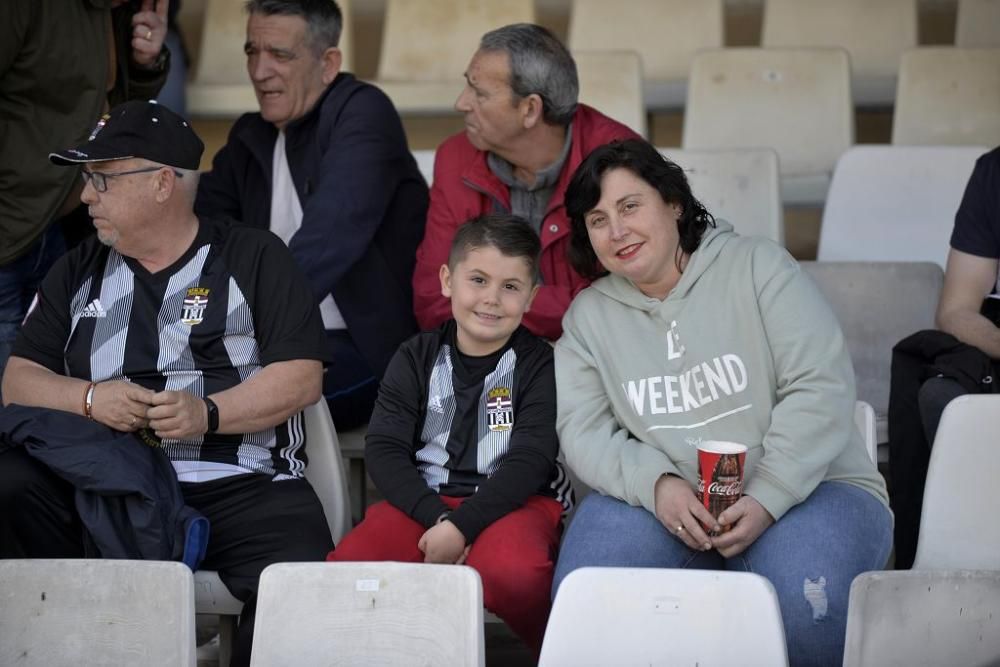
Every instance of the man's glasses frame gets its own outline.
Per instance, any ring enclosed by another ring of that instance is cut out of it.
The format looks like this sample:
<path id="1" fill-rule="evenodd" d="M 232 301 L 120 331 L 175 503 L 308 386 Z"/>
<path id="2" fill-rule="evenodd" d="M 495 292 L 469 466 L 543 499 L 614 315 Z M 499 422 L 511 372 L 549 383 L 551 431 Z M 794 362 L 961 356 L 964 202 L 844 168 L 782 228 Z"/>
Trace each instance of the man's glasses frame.
<path id="1" fill-rule="evenodd" d="M 89 171 L 85 169 L 81 170 L 80 174 L 84 184 L 92 183 L 96 191 L 100 193 L 106 193 L 108 186 L 107 179 L 122 176 L 159 171 L 160 169 L 169 168 L 164 166 L 157 166 L 119 172 L 108 173 L 97 171 Z M 183 174 L 177 170 L 173 170 L 178 177 L 183 177 Z"/>

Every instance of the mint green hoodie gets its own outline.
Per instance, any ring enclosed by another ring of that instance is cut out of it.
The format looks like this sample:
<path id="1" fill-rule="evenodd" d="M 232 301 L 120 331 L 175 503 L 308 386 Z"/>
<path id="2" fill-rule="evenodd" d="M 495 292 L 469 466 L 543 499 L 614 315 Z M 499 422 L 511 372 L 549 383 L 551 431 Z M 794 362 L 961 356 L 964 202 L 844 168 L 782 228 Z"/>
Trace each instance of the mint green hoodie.
<path id="1" fill-rule="evenodd" d="M 695 486 L 698 477 L 696 444 L 702 440 L 728 440 L 748 445 L 744 492 L 757 500 L 777 520 L 824 481 L 841 481 L 864 488 L 888 505 L 884 481 L 870 458 L 854 424 L 855 390 L 852 366 L 839 324 L 816 287 L 784 249 L 763 238 L 737 236 L 728 223 L 719 220 L 716 228 L 708 229 L 677 285 L 663 301 L 643 295 L 627 278 L 612 275 L 599 279 L 576 297 L 563 320 L 564 333 L 555 350 L 560 444 L 569 465 L 583 481 L 599 491 L 654 512 L 654 483 L 665 472 L 681 476 Z"/>

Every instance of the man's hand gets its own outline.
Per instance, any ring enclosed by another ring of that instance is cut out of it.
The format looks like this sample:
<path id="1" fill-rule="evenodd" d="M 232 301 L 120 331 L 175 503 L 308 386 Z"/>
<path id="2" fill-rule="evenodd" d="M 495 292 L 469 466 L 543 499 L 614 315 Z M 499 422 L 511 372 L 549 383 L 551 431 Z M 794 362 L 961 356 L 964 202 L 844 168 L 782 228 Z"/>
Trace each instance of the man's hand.
<path id="1" fill-rule="evenodd" d="M 697 497 L 691 485 L 685 480 L 679 477 L 665 474 L 658 478 L 654 488 L 654 500 L 657 517 L 667 530 L 675 535 L 690 548 L 699 551 L 708 551 L 712 545 L 702 525 L 714 526 L 716 522 L 712 515 Z"/>
<path id="2" fill-rule="evenodd" d="M 163 391 L 152 395 L 152 406 L 147 413 L 150 427 L 159 438 L 176 439 L 191 439 L 205 434 L 208 429 L 208 407 L 201 398 L 184 391 Z"/>
<path id="3" fill-rule="evenodd" d="M 468 552 L 464 535 L 458 529 L 455 525 L 448 520 L 444 520 L 429 529 L 423 534 L 418 542 L 418 548 L 425 554 L 425 563 L 460 564 L 464 562 Z"/>
<path id="4" fill-rule="evenodd" d="M 143 0 L 141 10 L 132 17 L 132 57 L 134 62 L 141 67 L 148 68 L 155 63 L 163 46 L 167 30 L 167 14 L 170 0 Z"/>
<path id="5" fill-rule="evenodd" d="M 93 420 L 119 431 L 133 432 L 148 425 L 146 413 L 153 400 L 154 392 L 139 385 L 124 381 L 107 381 L 94 384 L 91 406 L 91 416 Z"/>
<path id="6" fill-rule="evenodd" d="M 745 495 L 719 515 L 719 524 L 723 526 L 733 525 L 729 531 L 712 539 L 712 546 L 716 548 L 720 554 L 727 558 L 740 554 L 754 542 L 774 521 L 773 517 L 757 500 L 750 496 Z"/>

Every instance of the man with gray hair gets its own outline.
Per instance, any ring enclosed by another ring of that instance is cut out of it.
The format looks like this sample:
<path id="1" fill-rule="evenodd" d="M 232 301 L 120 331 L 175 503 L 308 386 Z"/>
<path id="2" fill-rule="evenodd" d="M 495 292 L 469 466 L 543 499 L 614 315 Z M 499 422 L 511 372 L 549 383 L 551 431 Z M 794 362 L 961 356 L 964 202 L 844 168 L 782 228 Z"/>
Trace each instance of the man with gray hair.
<path id="1" fill-rule="evenodd" d="M 566 257 L 570 228 L 562 198 L 573 172 L 592 149 L 616 139 L 639 138 L 633 131 L 578 101 L 578 81 L 575 63 L 566 48 L 547 29 L 531 24 L 512 24 L 485 34 L 465 73 L 466 85 L 454 105 L 465 117 L 466 131 L 448 138 L 436 151 L 431 200 L 424 237 L 419 249 L 413 281 L 415 312 L 421 328 L 434 327 L 450 317 L 449 301 L 440 293 L 439 269 L 446 263 L 454 231 L 466 220 L 485 214 L 502 212 L 528 219 L 542 241 L 542 284 L 523 324 L 534 333 L 553 341 L 561 335 L 561 319 L 573 296 L 589 283 L 569 266 Z"/>
<path id="2" fill-rule="evenodd" d="M 322 367 L 329 360 L 318 309 L 287 248 L 269 232 L 232 226 L 191 212 L 203 144 L 186 122 L 161 104 L 133 100 L 115 108 L 102 118 L 86 143 L 48 156 L 55 164 L 82 169 L 82 195 L 98 234 L 60 259 L 45 278 L 15 344 L 3 378 L 4 403 L 50 409 L 115 438 L 134 436 L 131 447 L 162 450 L 176 474 L 184 502 L 208 518 L 211 527 L 203 568 L 215 570 L 234 596 L 245 602 L 235 642 L 233 665 L 249 664 L 258 576 L 272 562 L 320 560 L 333 546 L 321 502 L 304 476 L 306 439 L 302 411 L 321 397 Z M 69 558 L 90 555 L 73 486 L 18 447 L 0 452 L 0 558 Z M 63 438 L 66 433 L 41 424 L 31 436 Z M 115 472 L 95 462 L 86 471 L 97 480 Z"/>
<path id="3" fill-rule="evenodd" d="M 397 346 L 416 331 L 410 286 L 416 249 L 422 236 L 428 200 L 427 187 L 409 150 L 401 121 L 390 100 L 378 89 L 340 70 L 342 56 L 338 46 L 342 23 L 341 11 L 333 0 L 249 0 L 245 46 L 248 73 L 261 111 L 243 115 L 233 126 L 226 145 L 215 155 L 211 172 L 202 176 L 195 208 L 198 213 L 227 216 L 241 224 L 273 231 L 288 245 L 319 304 L 333 362 L 324 378 L 324 392 L 338 431 L 368 422 L 382 375 Z"/>

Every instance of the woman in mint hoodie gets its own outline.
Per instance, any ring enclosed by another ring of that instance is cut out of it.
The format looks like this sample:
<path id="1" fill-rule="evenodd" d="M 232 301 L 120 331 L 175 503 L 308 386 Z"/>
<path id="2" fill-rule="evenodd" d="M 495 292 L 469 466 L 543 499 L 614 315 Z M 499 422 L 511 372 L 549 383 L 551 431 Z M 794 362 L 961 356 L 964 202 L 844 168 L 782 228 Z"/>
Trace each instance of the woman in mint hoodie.
<path id="1" fill-rule="evenodd" d="M 570 258 L 577 272 L 596 281 L 576 297 L 563 321 L 564 334 L 555 347 L 559 436 L 566 460 L 582 481 L 597 490 L 584 499 L 566 533 L 556 571 L 554 589 L 571 570 L 585 566 L 683 567 L 751 571 L 770 579 L 779 596 L 791 664 L 840 665 L 842 658 L 849 587 L 856 574 L 885 567 L 891 546 L 891 520 L 885 486 L 854 425 L 855 388 L 851 362 L 839 325 L 819 292 L 784 249 L 766 239 L 738 236 L 727 222 L 714 220 L 693 196 L 682 170 L 643 141 L 624 141 L 597 148 L 578 168 L 567 191 L 566 206 L 572 225 Z M 698 441 L 731 440 L 747 444 L 744 496 L 715 521 L 696 496 Z M 713 538 L 700 524 L 731 529 Z"/>

